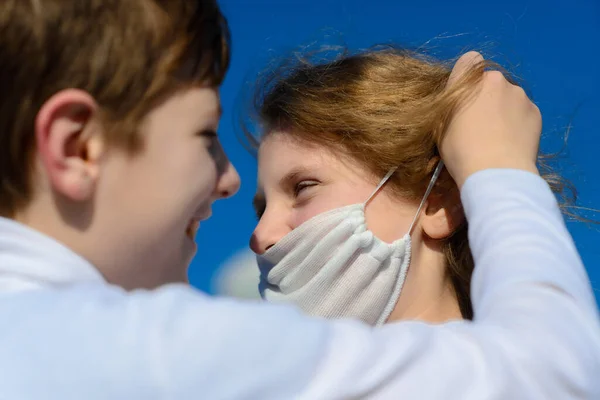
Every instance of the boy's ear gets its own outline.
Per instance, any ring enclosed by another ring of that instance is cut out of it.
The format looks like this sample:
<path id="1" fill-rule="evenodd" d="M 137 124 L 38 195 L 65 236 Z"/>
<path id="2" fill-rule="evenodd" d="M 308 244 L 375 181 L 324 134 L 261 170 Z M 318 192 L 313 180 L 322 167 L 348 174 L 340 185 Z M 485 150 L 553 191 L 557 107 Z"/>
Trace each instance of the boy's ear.
<path id="1" fill-rule="evenodd" d="M 74 201 L 84 201 L 90 199 L 93 194 L 99 172 L 99 160 L 104 150 L 100 126 L 97 120 L 98 106 L 94 99 L 85 91 L 74 89 L 68 89 L 56 93 L 43 104 L 38 113 L 35 122 L 35 133 L 37 149 L 44 171 L 49 180 L 53 190 Z"/>
<path id="2" fill-rule="evenodd" d="M 445 195 L 431 196 L 427 204 L 426 211 L 422 219 L 421 226 L 427 236 L 433 239 L 438 240 L 444 239 L 448 237 L 463 223 L 465 218 L 458 190 L 456 192 L 446 193 Z"/>

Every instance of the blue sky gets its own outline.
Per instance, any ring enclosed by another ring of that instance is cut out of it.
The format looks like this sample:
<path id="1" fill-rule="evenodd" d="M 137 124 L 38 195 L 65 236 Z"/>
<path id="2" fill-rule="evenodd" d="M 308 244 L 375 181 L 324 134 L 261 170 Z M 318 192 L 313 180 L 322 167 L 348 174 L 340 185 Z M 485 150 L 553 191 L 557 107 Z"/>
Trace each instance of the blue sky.
<path id="1" fill-rule="evenodd" d="M 221 92 L 224 111 L 220 129 L 221 140 L 229 156 L 242 176 L 242 187 L 235 198 L 215 203 L 213 217 L 203 224 L 198 235 L 199 252 L 190 269 L 190 280 L 195 287 L 211 292 L 211 278 L 219 266 L 234 254 L 247 247 L 249 237 L 256 223 L 251 203 L 256 183 L 256 160 L 242 148 L 237 139 L 236 112 L 241 103 L 241 89 L 252 83 L 256 75 L 273 57 L 287 54 L 298 46 L 313 43 L 346 45 L 351 49 L 364 48 L 374 44 L 391 42 L 412 47 L 424 46 L 440 58 L 451 58 L 469 49 L 480 50 L 516 72 L 524 81 L 527 90 L 541 110 L 544 118 L 544 136 L 541 148 L 551 152 L 561 147 L 560 135 L 568 123 L 573 123 L 566 156 L 561 162 L 561 172 L 575 183 L 579 191 L 581 206 L 600 208 L 600 181 L 597 177 L 598 146 L 600 142 L 600 51 L 600 3 L 596 0 L 547 0 L 491 2 L 473 1 L 452 2 L 440 0 L 433 1 L 363 0 L 221 0 L 220 4 L 231 26 L 233 45 L 233 58 L 231 68 Z M 569 228 L 581 253 L 596 291 L 596 297 L 600 300 L 600 228 L 568 222 Z"/>

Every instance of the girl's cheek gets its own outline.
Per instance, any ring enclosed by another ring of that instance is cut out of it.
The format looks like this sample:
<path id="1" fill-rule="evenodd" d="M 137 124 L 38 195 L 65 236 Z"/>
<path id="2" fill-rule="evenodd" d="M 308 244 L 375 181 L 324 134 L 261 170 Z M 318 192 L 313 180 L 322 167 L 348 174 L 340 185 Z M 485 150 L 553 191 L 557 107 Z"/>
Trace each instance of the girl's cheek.
<path id="1" fill-rule="evenodd" d="M 292 214 L 292 222 L 293 228 L 295 228 L 314 217 L 324 212 L 326 212 L 338 207 L 336 203 L 323 198 L 316 197 L 310 200 L 305 204 L 295 207 Z"/>

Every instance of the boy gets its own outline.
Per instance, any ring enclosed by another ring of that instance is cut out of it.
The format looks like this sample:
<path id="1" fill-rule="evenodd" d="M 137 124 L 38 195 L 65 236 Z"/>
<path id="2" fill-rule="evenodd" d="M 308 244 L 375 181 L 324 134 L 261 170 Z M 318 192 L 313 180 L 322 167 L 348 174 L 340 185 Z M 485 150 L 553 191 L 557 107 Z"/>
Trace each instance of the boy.
<path id="1" fill-rule="evenodd" d="M 235 194 L 240 179 L 221 149 L 216 134 L 220 113 L 218 87 L 227 69 L 229 50 L 227 25 L 214 1 L 172 0 L 1 0 L 0 5 L 0 263 L 0 399 L 78 399 L 247 398 L 251 399 L 328 398 L 461 398 L 565 398 L 573 393 L 596 394 L 598 331 L 586 277 L 551 196 L 535 174 L 535 155 L 539 138 L 539 113 L 518 88 L 510 87 L 496 74 L 486 76 L 479 95 L 457 114 L 441 150 L 451 174 L 462 187 L 466 213 L 482 243 L 474 243 L 474 255 L 483 265 L 475 291 L 476 321 L 439 327 L 404 322 L 375 330 L 350 321 L 325 322 L 304 317 L 285 307 L 257 305 L 207 297 L 185 285 L 186 269 L 196 249 L 193 238 L 200 222 L 210 216 L 212 202 Z M 493 167 L 505 171 L 493 179 L 502 193 L 518 191 L 524 200 L 516 202 L 517 211 L 499 211 L 500 227 L 485 221 L 486 204 L 506 200 L 489 186 L 489 176 L 480 174 Z M 529 248 L 505 252 L 507 237 L 532 243 Z M 455 67 L 454 80 L 479 57 L 471 53 Z M 566 368 L 547 354 L 550 347 L 569 359 Z M 550 224 L 549 234 L 535 233 Z M 440 384 L 431 386 L 430 377 L 434 375 Z M 528 208 L 530 201 L 546 205 Z M 487 265 L 492 253 L 498 260 Z"/>

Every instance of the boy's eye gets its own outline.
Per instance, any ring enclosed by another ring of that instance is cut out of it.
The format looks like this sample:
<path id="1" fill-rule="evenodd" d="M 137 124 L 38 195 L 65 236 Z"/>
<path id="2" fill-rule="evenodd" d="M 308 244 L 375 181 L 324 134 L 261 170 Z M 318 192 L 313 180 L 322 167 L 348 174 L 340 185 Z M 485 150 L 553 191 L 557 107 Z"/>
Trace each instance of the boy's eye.
<path id="1" fill-rule="evenodd" d="M 309 188 L 317 185 L 318 183 L 317 181 L 311 180 L 305 180 L 296 184 L 294 188 L 294 196 L 297 197 L 304 191 Z"/>
<path id="2" fill-rule="evenodd" d="M 205 130 L 204 130 L 199 133 L 199 136 L 205 137 L 211 140 L 212 140 L 218 137 L 218 135 L 216 131 L 209 129 Z"/>

